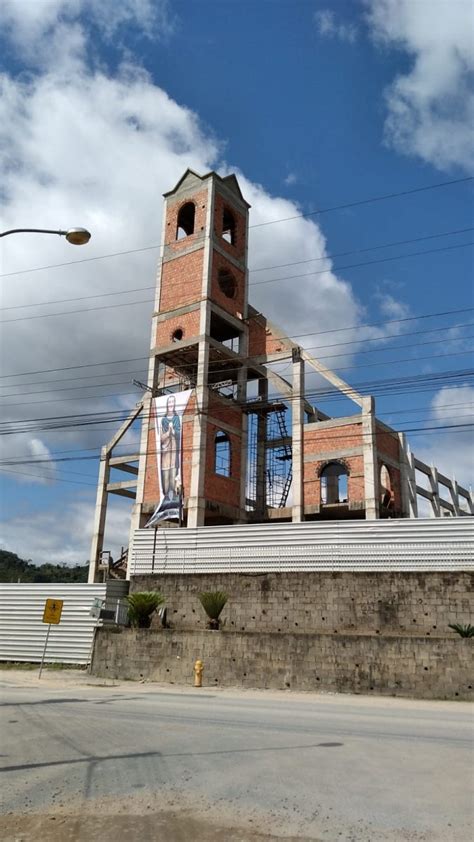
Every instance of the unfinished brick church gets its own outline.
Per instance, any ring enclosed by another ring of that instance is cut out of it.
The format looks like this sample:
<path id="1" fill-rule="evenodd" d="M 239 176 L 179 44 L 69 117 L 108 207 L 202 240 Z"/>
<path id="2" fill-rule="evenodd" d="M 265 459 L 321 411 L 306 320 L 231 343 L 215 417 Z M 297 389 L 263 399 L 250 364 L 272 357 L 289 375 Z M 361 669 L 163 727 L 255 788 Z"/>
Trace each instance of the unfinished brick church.
<path id="1" fill-rule="evenodd" d="M 222 178 L 214 171 L 202 176 L 188 169 L 174 188 L 165 195 L 162 244 L 152 328 L 148 386 L 144 397 L 102 452 L 91 561 L 95 570 L 102 552 L 108 494 L 113 493 L 133 499 L 132 532 L 150 525 L 159 528 L 279 522 L 417 517 L 417 495 L 428 500 L 433 516 L 473 513 L 471 494 L 417 459 L 409 452 L 403 435 L 375 418 L 374 398 L 359 393 L 289 337 L 284 325 L 278 327 L 248 302 L 248 231 L 249 207 L 233 174 Z M 335 390 L 354 402 L 354 414 L 338 418 L 328 417 L 305 396 L 305 373 L 314 370 Z M 141 418 L 140 452 L 117 456 L 115 448 L 132 424 Z M 291 373 L 285 378 L 271 367 L 285 360 Z M 417 486 L 416 471 L 425 473 L 425 482 Z"/>

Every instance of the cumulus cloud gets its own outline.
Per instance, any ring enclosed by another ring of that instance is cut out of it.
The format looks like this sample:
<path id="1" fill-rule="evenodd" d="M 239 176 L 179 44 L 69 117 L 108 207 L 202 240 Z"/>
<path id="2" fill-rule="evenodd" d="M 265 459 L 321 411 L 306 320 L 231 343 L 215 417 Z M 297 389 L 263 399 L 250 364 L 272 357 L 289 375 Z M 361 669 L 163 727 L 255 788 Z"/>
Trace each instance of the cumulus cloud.
<path id="1" fill-rule="evenodd" d="M 440 472 L 449 477 L 454 476 L 460 484 L 469 488 L 474 474 L 474 449 L 472 445 L 472 427 L 465 430 L 458 427 L 451 430 L 446 429 L 438 435 L 434 434 L 426 435 L 423 439 L 419 436 L 412 447 L 416 455 L 428 464 L 434 464 Z M 474 421 L 474 387 L 467 385 L 460 385 L 453 387 L 445 387 L 439 390 L 432 399 L 430 410 L 432 424 L 450 426 L 467 424 L 471 425 Z"/>
<path id="2" fill-rule="evenodd" d="M 54 508 L 47 511 L 37 508 L 24 511 L 1 525 L 0 534 L 0 545 L 7 550 L 16 552 L 22 558 L 30 558 L 36 564 L 50 563 L 57 564 L 84 564 L 89 557 L 94 509 L 93 503 L 81 499 L 66 502 L 62 508 L 60 518 Z M 125 505 L 113 501 L 108 513 L 105 549 L 110 550 L 115 561 L 119 556 L 121 547 L 128 545 L 128 524 L 127 509 Z"/>
<path id="3" fill-rule="evenodd" d="M 474 125 L 474 89 L 473 8 L 471 0 L 432 3 L 409 0 L 365 0 L 368 23 L 372 37 L 381 48 L 402 51 L 408 58 L 408 70 L 397 75 L 386 92 L 387 117 L 385 127 L 387 143 L 402 153 L 415 156 L 443 170 L 462 167 L 471 173 L 474 162 L 474 147 L 472 140 Z"/>
<path id="4" fill-rule="evenodd" d="M 358 29 L 354 24 L 341 21 L 331 9 L 323 9 L 314 13 L 314 20 L 319 34 L 324 37 L 331 38 L 350 43 L 354 43 L 358 36 Z"/>
<path id="5" fill-rule="evenodd" d="M 7 274 L 37 267 L 64 266 L 4 277 L 2 304 L 3 331 L 2 365 L 4 374 L 19 374 L 2 382 L 4 417 L 12 420 L 39 419 L 29 434 L 3 437 L 3 456 L 44 455 L 59 450 L 96 447 L 112 436 L 113 424 L 44 432 L 44 419 L 132 407 L 141 396 L 131 379 L 146 380 L 154 281 L 161 234 L 162 193 L 174 186 L 188 165 L 202 174 L 215 167 L 223 175 L 235 169 L 223 157 L 223 145 L 191 110 L 173 100 L 141 67 L 125 59 L 114 72 L 90 59 L 84 12 L 100 6 L 92 0 L 67 3 L 50 0 L 40 21 L 31 9 L 23 22 L 16 3 L 3 3 L 2 14 L 10 14 L 9 31 L 25 55 L 33 56 L 35 44 L 48 37 L 50 43 L 62 46 L 45 52 L 45 63 L 26 76 L 4 73 L 0 78 L 0 167 L 4 174 L 1 228 L 29 227 L 64 228 L 80 224 L 92 231 L 91 244 L 77 251 L 63 240 L 37 235 L 9 237 L 4 242 L 2 272 Z M 281 224 L 251 228 L 250 261 L 253 270 L 317 258 L 317 262 L 252 273 L 251 302 L 293 334 L 312 333 L 348 325 L 358 326 L 365 314 L 349 283 L 333 272 L 323 232 L 315 221 L 298 217 Z M 251 225 L 296 216 L 302 211 L 294 202 L 275 196 L 237 171 L 242 191 L 252 206 Z M 142 11 L 164 5 L 130 1 L 117 7 L 137 10 L 137 26 Z M 85 529 L 91 522 L 91 509 L 86 506 L 73 510 Z M 54 475 L 51 465 L 41 471 L 39 465 L 17 470 L 38 472 L 43 480 Z M 84 560 L 83 543 L 66 553 L 68 559 Z M 29 518 L 31 539 L 33 522 L 38 524 L 38 533 L 49 526 L 40 516 Z M 316 346 L 318 337 L 301 338 L 302 345 Z M 42 318 L 37 316 L 71 310 L 86 311 Z M 69 368 L 110 361 L 99 368 Z M 58 541 L 67 541 L 58 523 Z"/>

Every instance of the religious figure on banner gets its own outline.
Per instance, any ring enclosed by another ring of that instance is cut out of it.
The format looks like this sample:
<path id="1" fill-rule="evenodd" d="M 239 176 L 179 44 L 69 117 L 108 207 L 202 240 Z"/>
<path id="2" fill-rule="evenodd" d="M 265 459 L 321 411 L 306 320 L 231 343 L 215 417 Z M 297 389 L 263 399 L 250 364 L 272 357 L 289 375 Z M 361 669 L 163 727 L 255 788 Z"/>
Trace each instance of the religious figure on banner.
<path id="1" fill-rule="evenodd" d="M 183 391 L 161 396 L 154 399 L 156 446 L 157 465 L 160 490 L 160 501 L 146 527 L 156 526 L 160 521 L 170 519 L 181 519 L 182 497 L 182 418 L 192 390 Z"/>
<path id="2" fill-rule="evenodd" d="M 174 395 L 169 395 L 166 402 L 166 414 L 161 418 L 160 425 L 161 471 L 161 484 L 165 505 L 176 503 L 180 485 L 180 457 L 181 423 L 179 416 L 176 412 L 176 399 Z"/>

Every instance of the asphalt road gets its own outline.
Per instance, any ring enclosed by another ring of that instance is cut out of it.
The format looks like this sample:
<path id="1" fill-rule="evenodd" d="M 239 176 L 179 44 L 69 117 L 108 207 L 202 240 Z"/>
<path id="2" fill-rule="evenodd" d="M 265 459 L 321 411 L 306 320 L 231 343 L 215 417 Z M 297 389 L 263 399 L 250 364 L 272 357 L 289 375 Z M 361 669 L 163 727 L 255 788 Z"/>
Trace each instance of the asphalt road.
<path id="1" fill-rule="evenodd" d="M 108 840 L 238 842 L 273 840 L 342 840 L 346 842 L 384 842 L 388 840 L 425 840 L 429 842 L 468 842 L 472 837 L 473 721 L 468 703 L 420 702 L 392 699 L 250 691 L 180 688 L 124 683 L 113 686 L 88 686 L 86 675 L 61 674 L 38 681 L 36 674 L 0 673 L 0 720 L 1 838 L 3 842 Z"/>

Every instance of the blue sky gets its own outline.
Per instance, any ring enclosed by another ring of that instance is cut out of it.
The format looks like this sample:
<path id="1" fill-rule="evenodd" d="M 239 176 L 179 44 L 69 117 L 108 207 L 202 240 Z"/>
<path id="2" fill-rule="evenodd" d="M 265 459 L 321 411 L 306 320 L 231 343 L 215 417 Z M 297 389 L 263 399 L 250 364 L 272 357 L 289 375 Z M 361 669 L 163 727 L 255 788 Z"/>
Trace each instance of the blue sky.
<path id="1" fill-rule="evenodd" d="M 58 368 L 147 356 L 152 291 L 126 292 L 153 285 L 157 249 L 46 270 L 37 268 L 159 244 L 162 193 L 172 187 L 184 169 L 236 171 L 252 208 L 251 225 L 474 175 L 471 135 L 474 108 L 472 4 L 466 3 L 369 0 L 365 2 L 183 2 L 87 0 L 6 0 L 2 5 L 0 122 L 3 186 L 2 227 L 84 225 L 94 231 L 91 243 L 79 252 L 56 238 L 12 237 L 2 243 L 2 308 L 2 320 L 24 318 L 3 329 L 3 417 L 18 425 L 25 419 L 128 408 L 140 397 L 130 383 L 133 376 L 144 378 L 145 362 L 59 372 Z M 323 257 L 473 227 L 473 181 L 467 181 L 420 193 L 258 228 L 252 232 L 249 261 L 252 269 L 314 259 L 318 262 L 255 273 L 250 280 L 283 279 L 251 289 L 251 300 L 294 334 L 314 334 L 301 341 L 352 383 L 472 369 L 472 247 L 456 247 L 474 240 L 473 231 L 333 259 Z M 3 546 L 35 560 L 80 561 L 87 559 L 97 461 L 57 462 L 54 455 L 94 456 L 113 428 L 45 431 L 38 429 L 2 437 Z M 444 426 L 472 420 L 473 384 L 467 375 L 424 392 L 426 385 L 376 399 L 379 416 L 400 428 Z M 472 438 L 459 430 L 413 431 L 412 450 L 467 485 L 472 477 Z M 113 550 L 127 539 L 126 509 L 118 503 L 111 512 L 109 536 Z M 450 316 L 385 324 L 365 330 L 357 326 L 449 310 L 466 310 Z M 457 248 L 354 268 L 349 265 L 447 246 Z M 102 294 L 109 297 L 40 307 L 37 303 Z M 339 401 L 320 406 L 337 415 L 348 409 Z M 82 308 L 89 311 L 42 318 L 38 315 Z M 83 374 L 96 380 L 50 381 Z M 337 346 L 355 338 L 366 343 Z M 50 372 L 14 377 L 8 375 L 40 371 Z M 129 306 L 105 309 L 112 302 Z"/>

